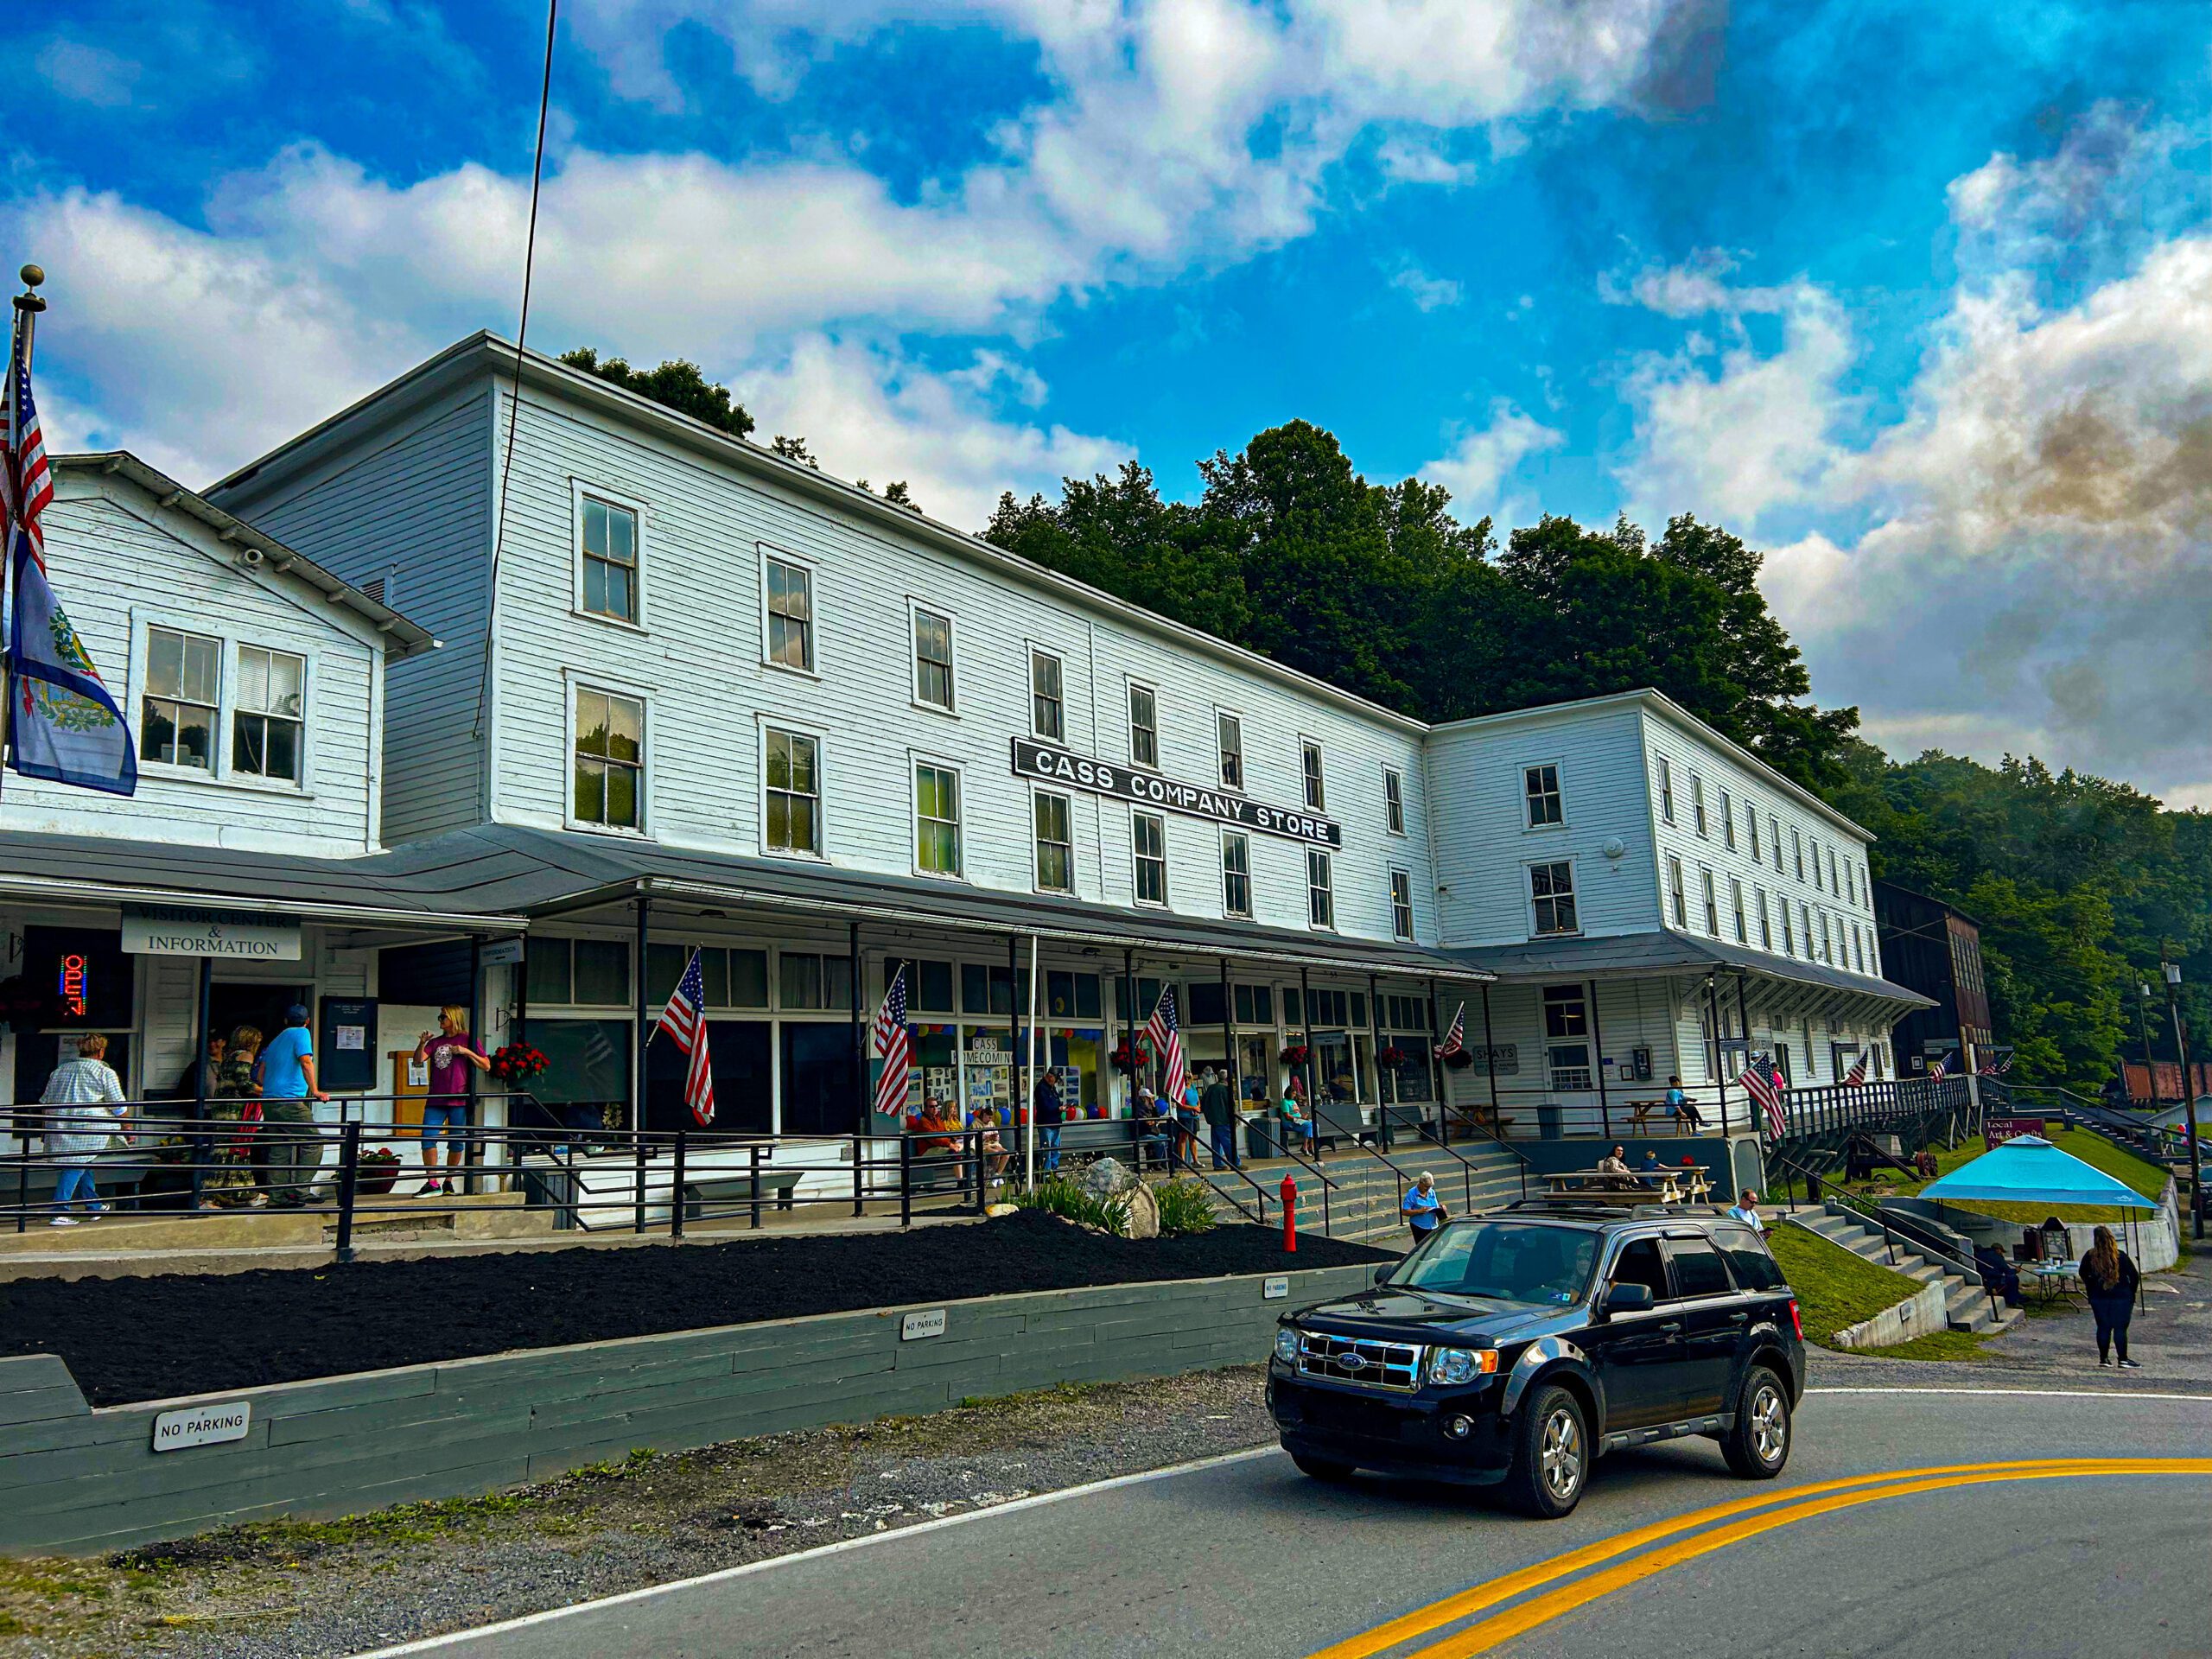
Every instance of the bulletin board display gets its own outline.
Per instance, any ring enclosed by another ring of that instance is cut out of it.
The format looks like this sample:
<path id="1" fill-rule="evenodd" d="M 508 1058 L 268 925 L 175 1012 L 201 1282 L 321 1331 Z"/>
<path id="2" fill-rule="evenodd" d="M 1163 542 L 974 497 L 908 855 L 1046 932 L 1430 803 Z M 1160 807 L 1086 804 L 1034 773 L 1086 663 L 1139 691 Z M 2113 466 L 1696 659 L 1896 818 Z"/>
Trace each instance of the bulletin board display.
<path id="1" fill-rule="evenodd" d="M 342 998 L 321 997 L 315 1049 L 318 1084 L 330 1092 L 372 1092 L 378 1083 L 373 1045 L 378 1022 L 378 1000 L 372 998 Z"/>

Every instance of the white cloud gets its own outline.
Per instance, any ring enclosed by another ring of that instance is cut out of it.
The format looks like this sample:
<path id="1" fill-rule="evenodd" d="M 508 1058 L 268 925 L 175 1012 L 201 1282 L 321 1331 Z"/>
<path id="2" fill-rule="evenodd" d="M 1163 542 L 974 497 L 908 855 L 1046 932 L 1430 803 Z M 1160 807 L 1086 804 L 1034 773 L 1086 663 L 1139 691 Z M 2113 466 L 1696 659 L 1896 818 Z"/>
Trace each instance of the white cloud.
<path id="1" fill-rule="evenodd" d="M 985 524 L 1003 490 L 1056 492 L 1060 478 L 1110 470 L 1134 452 L 1129 445 L 1071 432 L 1064 427 L 1009 423 L 997 417 L 977 393 L 999 377 L 1001 365 L 980 361 L 969 370 L 941 374 L 886 352 L 818 334 L 801 340 L 783 361 L 741 376 L 735 389 L 764 431 L 803 435 L 826 471 L 843 478 L 867 478 L 879 492 L 893 480 L 904 480 L 927 515 L 966 531 Z"/>
<path id="2" fill-rule="evenodd" d="M 1418 469 L 1420 476 L 1450 490 L 1463 520 L 1499 509 L 1501 487 L 1528 456 L 1561 446 L 1565 434 L 1542 424 L 1506 399 L 1493 403 L 1486 427 L 1455 432 L 1450 450 Z"/>
<path id="3" fill-rule="evenodd" d="M 1456 306 L 1463 300 L 1463 285 L 1456 280 L 1434 276 L 1409 263 L 1401 265 L 1389 277 L 1390 287 L 1408 295 L 1416 308 L 1425 313 Z"/>

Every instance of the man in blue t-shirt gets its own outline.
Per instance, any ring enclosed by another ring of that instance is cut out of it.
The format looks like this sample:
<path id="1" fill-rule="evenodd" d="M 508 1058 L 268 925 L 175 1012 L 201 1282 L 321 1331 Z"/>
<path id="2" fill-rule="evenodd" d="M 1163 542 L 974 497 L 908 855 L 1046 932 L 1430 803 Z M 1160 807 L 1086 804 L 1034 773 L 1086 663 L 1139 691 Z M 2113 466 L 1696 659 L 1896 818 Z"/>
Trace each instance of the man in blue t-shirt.
<path id="1" fill-rule="evenodd" d="M 1434 1190 L 1433 1174 L 1424 1171 L 1406 1194 L 1402 1205 L 1402 1215 L 1406 1218 L 1416 1245 L 1429 1236 L 1449 1216 Z"/>
<path id="2" fill-rule="evenodd" d="M 261 1054 L 262 1104 L 264 1125 L 253 1141 L 258 1178 L 271 1207 L 297 1208 L 307 1201 L 308 1186 L 321 1161 L 321 1141 L 310 1128 L 302 1133 L 296 1126 L 312 1126 L 315 1119 L 308 1100 L 325 1101 L 329 1097 L 317 1084 L 308 1008 L 296 1004 L 286 1011 L 287 1027 L 266 1045 Z"/>

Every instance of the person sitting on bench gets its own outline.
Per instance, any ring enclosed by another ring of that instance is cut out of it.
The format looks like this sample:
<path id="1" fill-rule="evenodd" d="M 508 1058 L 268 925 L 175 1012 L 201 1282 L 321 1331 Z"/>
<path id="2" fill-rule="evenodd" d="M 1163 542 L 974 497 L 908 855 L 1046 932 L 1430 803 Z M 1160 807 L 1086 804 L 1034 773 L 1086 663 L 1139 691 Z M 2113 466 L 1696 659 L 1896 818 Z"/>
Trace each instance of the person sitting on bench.
<path id="1" fill-rule="evenodd" d="M 1670 1075 L 1665 1098 L 1666 1109 L 1669 1116 L 1675 1120 L 1678 1129 L 1683 1133 L 1702 1128 L 1701 1118 L 1695 1103 L 1682 1088 L 1679 1077 Z"/>

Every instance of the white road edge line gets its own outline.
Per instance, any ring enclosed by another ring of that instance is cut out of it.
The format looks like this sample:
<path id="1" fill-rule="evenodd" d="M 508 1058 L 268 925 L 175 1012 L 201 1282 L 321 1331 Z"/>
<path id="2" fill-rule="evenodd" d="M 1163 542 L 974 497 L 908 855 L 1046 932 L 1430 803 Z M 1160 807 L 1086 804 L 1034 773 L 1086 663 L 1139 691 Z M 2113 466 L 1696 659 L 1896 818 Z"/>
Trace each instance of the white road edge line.
<path id="1" fill-rule="evenodd" d="M 1145 1483 L 1194 1473 L 1265 1457 L 1284 1455 L 1280 1446 L 1262 1446 L 1144 1471 L 1096 1481 L 837 1541 L 793 1553 L 464 1630 L 359 1653 L 352 1659 L 399 1659 L 403 1656 L 432 1653 L 470 1640 L 499 1635 L 706 1585 L 725 1582 L 762 1572 L 969 1522 Z"/>
<path id="2" fill-rule="evenodd" d="M 2041 1389 L 1995 1388 L 1867 1387 L 1815 1387 L 1805 1389 L 1807 1395 L 1897 1395 L 2033 1397 L 2188 1402 L 2212 1405 L 2212 1395 L 2095 1389 Z"/>

